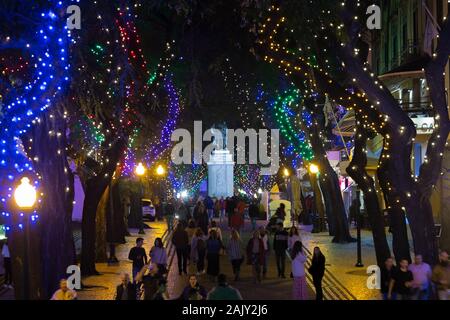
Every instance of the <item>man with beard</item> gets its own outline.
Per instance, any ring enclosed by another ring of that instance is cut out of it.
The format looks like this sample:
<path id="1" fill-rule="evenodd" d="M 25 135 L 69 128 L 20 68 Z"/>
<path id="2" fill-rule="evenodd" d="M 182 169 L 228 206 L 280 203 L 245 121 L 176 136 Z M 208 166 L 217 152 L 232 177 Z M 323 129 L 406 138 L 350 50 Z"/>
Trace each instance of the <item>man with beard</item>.
<path id="1" fill-rule="evenodd" d="M 436 287 L 439 300 L 444 300 L 446 301 L 450 299 L 450 267 L 448 258 L 449 258 L 448 251 L 444 250 L 440 252 L 439 258 L 440 262 L 434 267 L 432 275 L 432 280 Z"/>

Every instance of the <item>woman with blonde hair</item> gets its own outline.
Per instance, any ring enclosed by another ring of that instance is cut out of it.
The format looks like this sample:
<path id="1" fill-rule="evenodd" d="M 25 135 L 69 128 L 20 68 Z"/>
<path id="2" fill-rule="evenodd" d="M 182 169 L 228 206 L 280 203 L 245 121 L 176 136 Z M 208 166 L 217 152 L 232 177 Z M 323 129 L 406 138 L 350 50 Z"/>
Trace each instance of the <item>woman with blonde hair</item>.
<path id="1" fill-rule="evenodd" d="M 238 234 L 237 230 L 233 229 L 231 232 L 231 236 L 227 247 L 227 252 L 233 269 L 233 273 L 235 276 L 235 281 L 239 281 L 240 277 L 240 271 L 241 263 L 242 265 L 244 259 L 242 251 L 242 244 L 239 233 Z"/>

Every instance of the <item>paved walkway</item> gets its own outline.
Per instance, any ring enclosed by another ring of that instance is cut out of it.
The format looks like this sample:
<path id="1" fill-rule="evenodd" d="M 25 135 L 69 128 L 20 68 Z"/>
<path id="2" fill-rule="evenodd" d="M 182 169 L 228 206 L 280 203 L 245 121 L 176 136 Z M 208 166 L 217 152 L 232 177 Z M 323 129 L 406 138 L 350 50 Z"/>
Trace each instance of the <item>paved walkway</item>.
<path id="1" fill-rule="evenodd" d="M 92 276 L 82 278 L 84 289 L 78 292 L 78 300 L 109 300 L 114 299 L 116 286 L 120 283 L 120 273 L 125 272 L 132 274 L 132 267 L 131 262 L 128 258 L 128 254 L 130 250 L 135 244 L 136 238 L 140 237 L 144 238 L 144 247 L 148 253 L 154 242 L 157 237 L 162 237 L 166 235 L 167 226 L 165 222 L 146 222 L 152 229 L 145 229 L 145 235 L 139 235 L 137 229 L 130 229 L 129 231 L 132 236 L 126 237 L 126 244 L 116 246 L 116 256 L 119 260 L 119 264 L 96 263 L 96 270 L 102 274 L 99 276 Z"/>
<path id="2" fill-rule="evenodd" d="M 287 279 L 278 279 L 275 258 L 273 251 L 269 257 L 267 278 L 262 280 L 261 284 L 255 284 L 252 274 L 252 267 L 248 265 L 244 262 L 241 267 L 241 280 L 235 283 L 231 263 L 226 255 L 220 256 L 220 272 L 227 275 L 230 285 L 238 289 L 241 293 L 244 300 L 260 300 L 264 299 L 271 300 L 287 300 L 292 298 L 292 281 L 289 277 L 291 270 L 291 265 L 289 259 L 286 259 L 286 271 Z M 169 275 L 168 282 L 169 286 L 168 290 L 171 297 L 176 299 L 180 295 L 183 289 L 188 284 L 188 277 L 183 275 L 179 277 L 178 270 L 177 260 L 175 256 Z M 208 275 L 201 275 L 198 280 L 209 292 L 216 284 L 210 281 Z M 251 235 L 251 224 L 247 222 L 241 236 L 242 238 L 244 249 Z M 225 245 L 228 241 L 229 237 L 228 227 L 224 224 L 220 225 L 224 239 Z M 196 273 L 196 266 L 190 264 L 188 273 Z M 315 295 L 313 291 L 309 287 L 309 299 L 314 299 Z M 271 238 L 271 247 L 273 240 Z M 262 220 L 259 225 L 263 224 Z"/>
<path id="3" fill-rule="evenodd" d="M 356 243 L 344 244 L 335 244 L 331 242 L 331 238 L 327 233 L 311 234 L 308 226 L 301 226 L 301 234 L 306 253 L 309 258 L 314 247 L 319 246 L 326 257 L 327 269 L 324 281 L 324 295 L 327 300 L 372 300 L 380 298 L 378 290 L 369 290 L 366 285 L 367 278 L 366 269 L 369 265 L 376 264 L 375 259 L 372 236 L 370 231 L 362 231 L 362 251 L 364 268 L 355 268 L 356 258 Z M 259 299 L 280 300 L 291 299 L 292 281 L 289 277 L 285 279 L 277 279 L 276 272 L 275 258 L 272 251 L 269 261 L 268 277 L 259 284 L 254 284 L 251 272 L 251 266 L 242 265 L 241 281 L 234 283 L 231 265 L 227 256 L 221 256 L 220 265 L 221 272 L 229 276 L 230 284 L 240 290 L 244 300 Z M 126 244 L 117 246 L 116 255 L 120 262 L 117 264 L 97 263 L 97 269 L 102 275 L 82 278 L 84 289 L 78 292 L 79 300 L 109 300 L 114 298 L 115 288 L 120 282 L 120 272 L 131 273 L 131 263 L 128 259 L 128 251 L 133 247 L 138 236 L 137 230 L 131 229 Z M 171 266 L 168 278 L 168 289 L 171 299 L 177 298 L 187 283 L 187 277 L 178 275 L 177 259 L 169 239 L 165 222 L 149 222 L 150 229 L 145 230 L 146 234 L 142 236 L 145 240 L 144 247 L 148 253 L 156 237 L 164 237 L 169 253 L 169 260 Z M 216 285 L 209 281 L 207 275 L 202 275 L 199 282 L 209 290 Z M 246 244 L 250 236 L 250 224 L 247 219 L 243 235 L 243 243 Z M 226 225 L 221 225 L 225 242 L 228 241 L 229 233 Z M 310 299 L 314 299 L 314 292 L 312 288 L 311 279 L 308 274 L 309 294 Z M 2 293 L 0 300 L 11 299 L 11 294 Z M 290 261 L 286 260 L 286 275 L 290 274 Z M 189 272 L 195 273 L 195 266 L 189 266 Z M 352 229 L 352 234 L 356 237 L 356 231 Z M 258 225 L 266 223 L 259 220 Z"/>

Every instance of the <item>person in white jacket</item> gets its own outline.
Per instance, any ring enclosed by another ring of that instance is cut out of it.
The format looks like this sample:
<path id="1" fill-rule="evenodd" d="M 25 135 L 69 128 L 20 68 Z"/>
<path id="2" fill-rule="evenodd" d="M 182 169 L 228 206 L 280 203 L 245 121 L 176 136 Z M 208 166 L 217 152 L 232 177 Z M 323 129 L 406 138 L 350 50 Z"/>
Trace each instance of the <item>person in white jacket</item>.
<path id="1" fill-rule="evenodd" d="M 156 264 L 160 273 L 161 274 L 165 274 L 167 271 L 167 254 L 166 249 L 165 249 L 161 238 L 156 238 L 154 244 L 149 253 L 152 262 Z"/>
<path id="2" fill-rule="evenodd" d="M 305 263 L 307 260 L 306 256 L 303 254 L 302 245 L 301 241 L 297 241 L 293 246 L 292 253 L 292 263 L 293 285 L 293 300 L 307 300 L 308 296 L 306 280 L 305 271 Z"/>

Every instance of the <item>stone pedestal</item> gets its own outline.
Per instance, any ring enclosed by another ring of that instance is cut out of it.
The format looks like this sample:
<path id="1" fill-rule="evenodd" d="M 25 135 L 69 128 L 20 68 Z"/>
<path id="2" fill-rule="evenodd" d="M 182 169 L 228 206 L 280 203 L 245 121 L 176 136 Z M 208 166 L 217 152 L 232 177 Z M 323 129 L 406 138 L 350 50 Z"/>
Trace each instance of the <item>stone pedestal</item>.
<path id="1" fill-rule="evenodd" d="M 234 164 L 231 153 L 227 150 L 214 150 L 207 165 L 208 165 L 208 194 L 210 197 L 214 197 L 218 198 L 223 197 L 229 197 L 233 196 L 234 192 Z"/>

